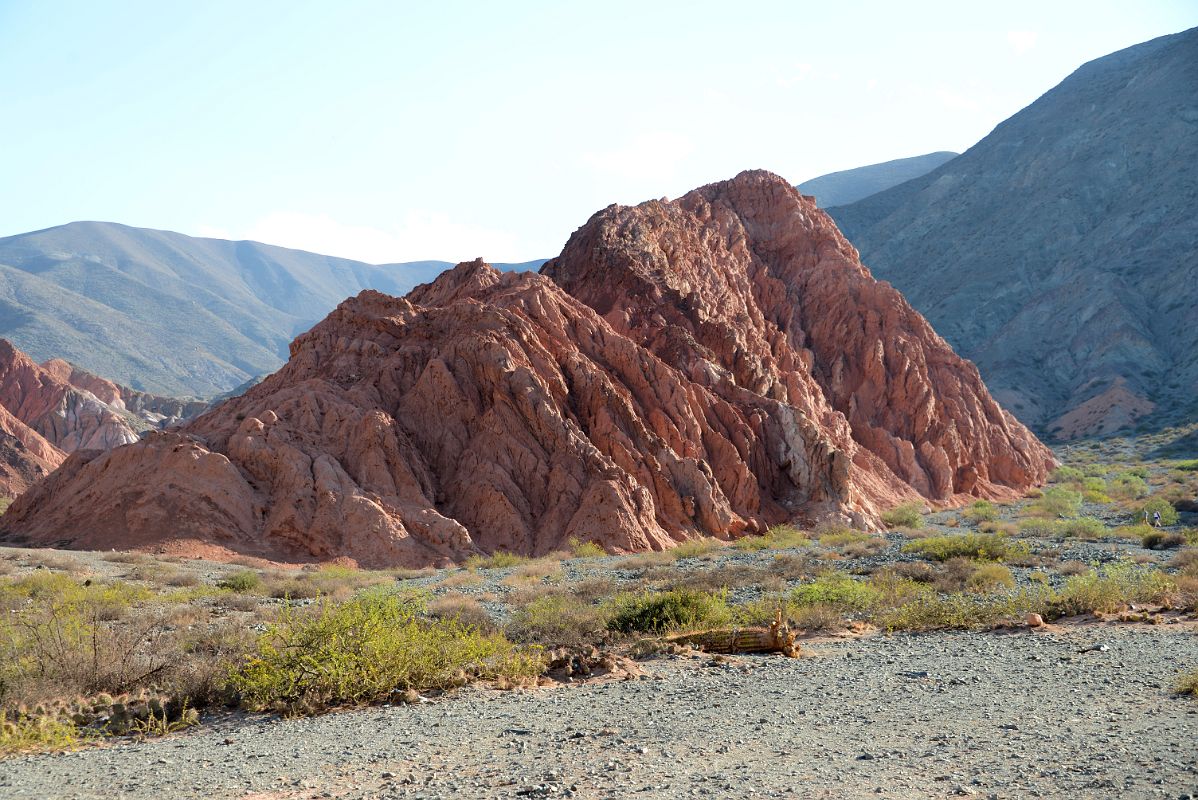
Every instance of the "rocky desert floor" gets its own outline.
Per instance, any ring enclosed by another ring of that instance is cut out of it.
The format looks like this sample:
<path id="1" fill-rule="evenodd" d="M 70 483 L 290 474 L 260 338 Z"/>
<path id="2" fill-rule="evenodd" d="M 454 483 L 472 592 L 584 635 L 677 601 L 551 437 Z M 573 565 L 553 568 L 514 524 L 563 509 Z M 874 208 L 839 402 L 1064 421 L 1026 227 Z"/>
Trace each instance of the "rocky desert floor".
<path id="1" fill-rule="evenodd" d="M 207 652 L 212 676 L 248 652 L 254 638 L 293 613 L 380 589 L 422 595 L 430 618 L 452 618 L 553 654 L 590 654 L 592 671 L 558 672 L 520 688 L 496 688 L 495 682 L 408 693 L 399 701 L 306 716 L 248 713 L 210 701 L 194 726 L 171 725 L 67 742 L 63 752 L 12 752 L 0 762 L 0 798 L 298 798 L 685 797 L 1198 797 L 1198 696 L 1178 693 L 1179 681 L 1198 672 L 1198 616 L 1194 594 L 1198 548 L 1189 513 L 1151 542 L 1134 523 L 1138 501 L 1102 495 L 1094 478 L 1116 493 L 1130 468 L 1144 475 L 1150 498 L 1193 491 L 1194 473 L 1165 462 L 1134 466 L 1135 449 L 1113 450 L 1064 452 L 1079 471 L 1099 457 L 1125 463 L 1091 466 L 1089 479 L 1062 472 L 1053 485 L 1086 494 L 1071 519 L 1092 521 L 1045 529 L 1043 496 L 995 508 L 984 521 L 957 510 L 936 512 L 877 536 L 834 529 L 778 532 L 760 544 L 699 543 L 668 552 L 613 557 L 583 550 L 534 560 L 491 558 L 451 570 L 367 572 L 331 567 L 296 570 L 250 561 L 228 564 L 138 554 L 2 549 L 0 568 L 11 616 L 37 601 L 36 586 L 141 587 L 110 627 L 157 613 L 156 646 L 187 660 Z M 623 597 L 660 597 L 682 587 L 707 593 L 738 627 L 776 605 L 785 609 L 802 647 L 800 657 L 714 654 L 665 642 L 659 632 L 614 633 L 599 611 Z M 876 600 L 844 599 L 842 581 L 854 586 L 926 586 L 919 612 L 876 611 Z M 929 543 L 959 544 L 968 536 L 995 537 L 1014 546 L 1006 553 L 938 559 Z M 1029 592 L 1051 593 L 1049 623 L 1031 627 L 1008 599 Z M 189 692 L 203 681 L 188 671 Z"/>
<path id="2" fill-rule="evenodd" d="M 1198 703 L 1175 696 L 1169 688 L 1180 666 L 1198 664 L 1198 641 L 1193 624 L 1154 626 L 1098 623 L 1002 633 L 949 633 L 821 639 L 806 643 L 803 658 L 678 656 L 646 662 L 644 677 L 515 692 L 469 689 L 431 703 L 367 709 L 301 719 L 225 715 L 193 732 L 150 741 L 13 759 L 0 764 L 0 797 L 124 798 L 185 797 L 277 799 L 407 797 L 864 797 L 1183 797 L 1198 791 Z"/>

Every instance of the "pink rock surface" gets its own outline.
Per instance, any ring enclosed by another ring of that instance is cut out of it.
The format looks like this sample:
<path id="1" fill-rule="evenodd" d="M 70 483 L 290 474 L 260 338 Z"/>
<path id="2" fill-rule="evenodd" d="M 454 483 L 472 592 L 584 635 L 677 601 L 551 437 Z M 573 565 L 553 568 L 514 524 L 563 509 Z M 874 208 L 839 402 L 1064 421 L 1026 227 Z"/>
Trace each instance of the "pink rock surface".
<path id="1" fill-rule="evenodd" d="M 60 465 L 65 458 L 65 454 L 2 407 L 0 407 L 0 497 L 14 497 L 22 493 L 31 485 L 47 475 Z"/>
<path id="2" fill-rule="evenodd" d="M 810 523 L 830 517 L 872 527 L 887 506 L 916 498 L 947 505 L 976 497 L 1008 497 L 1043 479 L 1053 463 L 1050 452 L 991 400 L 972 365 L 958 358 L 891 287 L 874 281 L 827 216 L 777 176 L 756 171 L 694 191 L 679 200 L 604 209 L 579 230 L 541 275 L 501 273 L 480 262 L 462 264 L 402 299 L 368 291 L 350 299 L 292 345 L 289 363 L 260 385 L 181 428 L 111 452 L 80 452 L 18 501 L 0 522 L 0 536 L 27 541 L 69 541 L 73 547 L 217 548 L 286 562 L 349 558 L 368 566 L 439 564 L 499 549 L 535 555 L 551 552 L 575 538 L 616 551 L 659 549 L 702 535 L 730 538 L 788 520 Z"/>
<path id="3" fill-rule="evenodd" d="M 40 366 L 6 340 L 0 339 L 0 405 L 59 449 L 68 453 L 78 449 L 114 447 L 137 441 L 137 433 L 129 420 L 89 392 L 79 389 Z"/>

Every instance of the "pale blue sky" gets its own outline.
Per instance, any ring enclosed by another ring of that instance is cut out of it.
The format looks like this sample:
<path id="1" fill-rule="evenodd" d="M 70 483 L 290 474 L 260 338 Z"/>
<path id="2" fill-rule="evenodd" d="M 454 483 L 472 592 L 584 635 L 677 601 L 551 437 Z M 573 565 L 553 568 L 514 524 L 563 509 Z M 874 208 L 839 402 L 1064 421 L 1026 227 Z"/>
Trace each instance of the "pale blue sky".
<path id="1" fill-rule="evenodd" d="M 250 1 L 57 2 L 0 0 L 0 236 L 86 219 L 269 242 L 377 262 L 429 258 L 510 261 L 555 255 L 573 230 L 604 205 L 671 196 L 749 168 L 768 168 L 797 183 L 826 172 L 937 150 L 964 150 L 1090 58 L 1198 24 L 1195 0 L 966 3 L 897 2 L 457 3 Z"/>

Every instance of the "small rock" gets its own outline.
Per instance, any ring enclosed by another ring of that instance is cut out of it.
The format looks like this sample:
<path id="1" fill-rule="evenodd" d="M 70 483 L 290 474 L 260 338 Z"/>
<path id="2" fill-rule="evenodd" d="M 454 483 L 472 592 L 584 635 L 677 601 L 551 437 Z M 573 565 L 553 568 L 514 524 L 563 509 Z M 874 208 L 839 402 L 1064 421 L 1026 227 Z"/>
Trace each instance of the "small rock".
<path id="1" fill-rule="evenodd" d="M 1034 628 L 1042 627 L 1044 623 L 1042 616 L 1038 613 L 1030 612 L 1025 616 L 1025 621 L 1028 626 Z"/>

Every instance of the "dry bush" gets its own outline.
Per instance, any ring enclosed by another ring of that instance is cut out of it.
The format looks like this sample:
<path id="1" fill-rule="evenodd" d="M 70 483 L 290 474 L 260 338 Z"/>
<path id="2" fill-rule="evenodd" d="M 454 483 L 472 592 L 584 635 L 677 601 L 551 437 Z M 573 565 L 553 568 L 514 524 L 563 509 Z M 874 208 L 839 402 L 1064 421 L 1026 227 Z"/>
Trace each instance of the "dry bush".
<path id="1" fill-rule="evenodd" d="M 538 583 L 526 584 L 513 587 L 503 600 L 506 604 L 513 607 L 522 606 L 548 596 L 567 594 L 559 585 Z"/>
<path id="2" fill-rule="evenodd" d="M 759 586 L 773 577 L 767 569 L 745 565 L 729 564 L 706 570 L 698 570 L 682 571 L 668 588 L 687 588 L 714 593 L 727 589 L 752 586 Z"/>
<path id="3" fill-rule="evenodd" d="M 631 570 L 644 569 L 655 566 L 661 566 L 670 564 L 675 560 L 667 551 L 646 551 L 622 559 L 613 566 L 618 569 Z"/>
<path id="4" fill-rule="evenodd" d="M 571 594 L 582 602 L 592 603 L 609 598 L 617 593 L 618 587 L 615 581 L 608 577 L 592 577 L 572 584 L 567 588 Z"/>
<path id="5" fill-rule="evenodd" d="M 808 632 L 840 630 L 845 627 L 846 621 L 842 612 L 834 606 L 823 604 L 788 607 L 787 616 L 789 625 L 795 629 Z"/>
<path id="6" fill-rule="evenodd" d="M 1061 575 L 1070 576 L 1081 575 L 1090 571 L 1090 567 L 1081 561 L 1073 560 L 1069 560 L 1061 563 L 1057 570 Z"/>
<path id="7" fill-rule="evenodd" d="M 680 543 L 667 552 L 675 561 L 690 558 L 709 560 L 717 557 L 726 544 L 719 540 L 711 538 L 703 538 Z"/>
<path id="8" fill-rule="evenodd" d="M 974 573 L 976 566 L 975 562 L 965 557 L 952 557 L 943 562 L 933 582 L 936 589 L 941 592 L 950 594 L 963 591 L 966 587 L 970 578 Z"/>
<path id="9" fill-rule="evenodd" d="M 385 573 L 393 578 L 397 581 L 403 581 L 417 579 L 431 576 L 437 571 L 431 567 L 419 568 L 421 569 L 393 568 L 385 571 Z"/>
<path id="10" fill-rule="evenodd" d="M 937 570 L 928 563 L 923 561 L 916 562 L 900 562 L 889 568 L 897 577 L 925 584 L 933 583 L 937 576 Z"/>
<path id="11" fill-rule="evenodd" d="M 238 556 L 227 562 L 232 565 L 252 569 L 266 569 L 272 566 L 270 562 L 264 559 L 250 556 Z M 305 569 L 310 568 L 318 568 L 317 565 L 305 565 Z"/>
<path id="12" fill-rule="evenodd" d="M 520 565 L 500 582 L 505 585 L 513 586 L 543 581 L 558 582 L 564 577 L 561 562 L 557 560 L 542 559 Z"/>
<path id="13" fill-rule="evenodd" d="M 978 523 L 978 527 L 979 531 L 990 533 L 1012 536 L 1018 533 L 1018 526 L 1014 523 L 1001 520 L 989 520 Z"/>
<path id="14" fill-rule="evenodd" d="M 1177 595 L 1175 605 L 1179 609 L 1187 611 L 1198 611 L 1198 574 L 1182 574 L 1175 578 Z"/>
<path id="15" fill-rule="evenodd" d="M 978 564 L 967 580 L 967 587 L 970 591 L 979 592 L 989 592 L 1003 588 L 1012 588 L 1015 584 L 1015 580 L 1009 568 L 1001 564 L 994 563 Z"/>
<path id="16" fill-rule="evenodd" d="M 540 598 L 517 609 L 505 628 L 507 636 L 517 642 L 572 647 L 596 644 L 604 640 L 607 635 L 608 617 L 602 608 L 566 594 L 554 593 Z"/>
<path id="17" fill-rule="evenodd" d="M 190 707 L 199 708 L 228 700 L 225 683 L 231 665 L 242 661 L 253 649 L 257 635 L 245 625 L 230 620 L 177 632 L 169 639 L 169 649 L 179 654 L 169 671 L 159 682 L 166 692 L 180 700 L 186 700 Z"/>
<path id="18" fill-rule="evenodd" d="M 864 558 L 870 556 L 879 552 L 887 547 L 889 543 L 884 537 L 871 537 L 861 541 L 853 542 L 844 546 L 841 552 L 846 558 Z"/>
<path id="19" fill-rule="evenodd" d="M 1178 552 L 1171 561 L 1171 565 L 1184 574 L 1198 576 L 1198 548 L 1187 548 Z"/>
<path id="20" fill-rule="evenodd" d="M 773 574 L 785 580 L 799 580 L 812 577 L 817 569 L 812 558 L 806 554 L 781 553 L 777 555 L 767 569 Z"/>
<path id="21" fill-rule="evenodd" d="M 104 554 L 100 557 L 107 562 L 116 563 L 141 564 L 153 561 L 150 557 L 144 553 L 136 552 L 113 551 Z"/>
<path id="22" fill-rule="evenodd" d="M 180 570 L 166 577 L 166 586 L 177 587 L 186 587 L 199 586 L 202 582 L 201 578 L 193 572 L 184 570 Z"/>
<path id="23" fill-rule="evenodd" d="M 76 558 L 63 554 L 51 552 L 47 553 L 36 553 L 28 555 L 28 562 L 31 566 L 44 568 L 49 570 L 77 575 L 90 573 L 86 566 Z"/>
<path id="24" fill-rule="evenodd" d="M 451 589 L 468 587 L 478 585 L 484 582 L 483 578 L 475 573 L 470 571 L 460 571 L 447 576 L 437 583 L 438 588 Z"/>
<path id="25" fill-rule="evenodd" d="M 435 619 L 448 620 L 456 620 L 459 624 L 492 633 L 498 629 L 493 618 L 479 602 L 474 598 L 458 594 L 448 594 L 430 601 L 427 608 L 427 613 Z"/>
<path id="26" fill-rule="evenodd" d="M 259 596 L 231 593 L 227 593 L 217 597 L 215 601 L 215 605 L 229 610 L 245 612 L 251 612 L 257 610 L 263 600 Z"/>
<path id="27" fill-rule="evenodd" d="M 915 540 L 927 538 L 936 535 L 936 528 L 895 528 L 891 532 L 900 534 L 906 539 L 911 540 Z"/>

